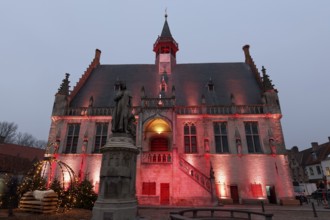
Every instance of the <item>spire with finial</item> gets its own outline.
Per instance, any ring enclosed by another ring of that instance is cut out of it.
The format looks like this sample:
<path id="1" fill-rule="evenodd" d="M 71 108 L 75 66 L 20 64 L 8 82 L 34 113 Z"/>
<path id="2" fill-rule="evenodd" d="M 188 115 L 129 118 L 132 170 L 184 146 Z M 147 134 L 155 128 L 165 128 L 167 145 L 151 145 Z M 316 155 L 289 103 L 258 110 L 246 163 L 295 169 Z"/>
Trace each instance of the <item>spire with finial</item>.
<path id="1" fill-rule="evenodd" d="M 94 101 L 94 100 L 93 96 L 90 96 L 89 103 L 89 107 L 93 107 Z"/>
<path id="2" fill-rule="evenodd" d="M 231 93 L 230 96 L 231 101 L 231 105 L 236 105 L 236 101 L 235 97 L 233 93 Z"/>
<path id="3" fill-rule="evenodd" d="M 168 23 L 167 18 L 168 18 L 167 9 L 165 9 L 165 20 L 161 34 L 155 42 L 153 51 L 157 53 L 161 52 L 158 50 L 162 47 L 160 46 L 167 46 L 175 57 L 175 53 L 179 50 L 177 42 L 176 42 L 172 36 Z"/>
<path id="4" fill-rule="evenodd" d="M 70 83 L 69 78 L 70 74 L 68 72 L 67 74 L 66 72 L 65 77 L 62 81 L 62 84 L 61 84 L 59 89 L 58 90 L 57 94 L 62 95 L 68 96 L 69 94 L 69 86 L 70 88 L 69 83 Z"/>
<path id="5" fill-rule="evenodd" d="M 165 20 L 161 35 L 160 37 L 167 38 L 172 38 L 172 37 L 169 26 L 167 20 L 168 15 L 167 14 L 167 9 L 165 9 Z"/>
<path id="6" fill-rule="evenodd" d="M 273 86 L 271 79 L 270 81 L 269 75 L 266 74 L 266 68 L 265 70 L 264 66 L 262 66 L 262 70 L 263 78 L 262 76 L 263 87 L 264 91 L 273 90 L 274 90 L 274 84 Z"/>
<path id="7" fill-rule="evenodd" d="M 175 90 L 176 91 L 174 84 L 172 87 L 172 98 L 175 98 L 176 94 Z"/>
<path id="8" fill-rule="evenodd" d="M 145 98 L 146 97 L 145 93 L 145 89 L 144 86 L 142 86 L 140 91 L 141 95 L 141 98 Z"/>

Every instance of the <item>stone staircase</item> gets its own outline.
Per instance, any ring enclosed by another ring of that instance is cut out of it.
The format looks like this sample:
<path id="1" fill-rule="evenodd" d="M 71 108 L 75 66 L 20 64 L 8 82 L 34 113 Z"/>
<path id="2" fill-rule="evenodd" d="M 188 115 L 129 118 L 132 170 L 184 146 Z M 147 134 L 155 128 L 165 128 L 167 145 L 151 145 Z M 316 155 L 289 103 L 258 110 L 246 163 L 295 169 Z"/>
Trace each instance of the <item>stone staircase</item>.
<path id="1" fill-rule="evenodd" d="M 209 177 L 205 175 L 200 171 L 180 156 L 179 157 L 179 165 L 180 169 L 196 182 L 202 187 L 210 193 L 212 193 L 211 190 L 211 182 Z"/>

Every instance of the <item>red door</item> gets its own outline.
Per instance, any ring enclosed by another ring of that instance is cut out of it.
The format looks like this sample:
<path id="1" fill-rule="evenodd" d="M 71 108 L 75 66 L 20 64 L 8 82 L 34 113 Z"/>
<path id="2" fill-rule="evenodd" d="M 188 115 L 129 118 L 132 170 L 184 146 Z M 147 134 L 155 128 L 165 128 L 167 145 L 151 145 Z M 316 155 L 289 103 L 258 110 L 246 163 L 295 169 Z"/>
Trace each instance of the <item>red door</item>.
<path id="1" fill-rule="evenodd" d="M 167 205 L 165 204 L 169 204 L 169 197 L 170 193 L 169 188 L 169 183 L 161 183 L 160 186 L 160 204 Z"/>
<path id="2" fill-rule="evenodd" d="M 151 141 L 151 151 L 168 151 L 168 142 L 167 138 L 159 137 L 157 138 L 153 138 Z"/>
<path id="3" fill-rule="evenodd" d="M 239 203 L 239 202 L 238 187 L 234 185 L 230 186 L 230 188 L 231 198 L 233 199 L 233 203 Z"/>

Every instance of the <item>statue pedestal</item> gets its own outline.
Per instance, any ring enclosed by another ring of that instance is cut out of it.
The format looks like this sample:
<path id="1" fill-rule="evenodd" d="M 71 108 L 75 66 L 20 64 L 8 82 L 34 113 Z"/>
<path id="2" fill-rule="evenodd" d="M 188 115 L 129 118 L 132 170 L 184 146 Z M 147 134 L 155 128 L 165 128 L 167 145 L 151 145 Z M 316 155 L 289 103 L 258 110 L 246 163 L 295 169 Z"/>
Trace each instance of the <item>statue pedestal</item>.
<path id="1" fill-rule="evenodd" d="M 135 198 L 134 200 L 128 201 L 130 200 L 122 201 L 115 200 L 111 201 L 107 200 L 101 201 L 102 200 L 97 200 L 95 204 L 94 204 L 92 220 L 133 220 L 137 218 L 137 202 Z"/>
<path id="2" fill-rule="evenodd" d="M 101 148 L 102 156 L 102 160 L 100 176 L 100 186 L 98 198 L 93 207 L 93 215 L 92 220 L 131 220 L 136 219 L 137 213 L 137 202 L 135 194 L 136 164 L 136 159 L 139 152 L 132 138 L 128 135 L 120 133 L 118 134 L 115 133 L 108 141 L 105 146 Z"/>

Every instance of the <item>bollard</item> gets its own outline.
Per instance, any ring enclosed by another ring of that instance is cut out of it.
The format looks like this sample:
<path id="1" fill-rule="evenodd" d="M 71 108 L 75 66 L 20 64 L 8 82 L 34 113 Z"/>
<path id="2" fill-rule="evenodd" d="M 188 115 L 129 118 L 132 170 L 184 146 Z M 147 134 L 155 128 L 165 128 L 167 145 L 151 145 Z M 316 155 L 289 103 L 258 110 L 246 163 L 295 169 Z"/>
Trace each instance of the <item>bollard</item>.
<path id="1" fill-rule="evenodd" d="M 314 217 L 318 217 L 315 209 L 314 202 L 312 202 L 311 201 L 313 210 L 314 216 Z"/>
<path id="2" fill-rule="evenodd" d="M 263 212 L 265 212 L 264 203 L 264 201 L 261 201 L 262 211 Z"/>

